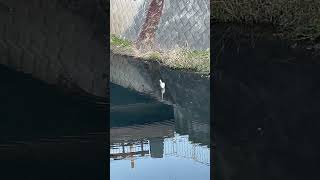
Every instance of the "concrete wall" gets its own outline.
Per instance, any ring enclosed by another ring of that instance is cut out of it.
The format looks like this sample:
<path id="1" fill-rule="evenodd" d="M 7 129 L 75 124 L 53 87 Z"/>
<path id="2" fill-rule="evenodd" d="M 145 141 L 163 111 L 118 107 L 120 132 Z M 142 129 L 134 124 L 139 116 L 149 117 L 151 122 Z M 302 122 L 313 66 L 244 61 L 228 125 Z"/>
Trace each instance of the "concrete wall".
<path id="1" fill-rule="evenodd" d="M 110 82 L 142 93 L 147 94 L 161 101 L 161 89 L 159 85 L 159 79 L 162 79 L 166 84 L 166 89 L 163 97 L 163 101 L 169 104 L 176 103 L 182 106 L 205 111 L 209 111 L 210 105 L 209 101 L 210 97 L 210 78 L 191 72 L 185 72 L 177 70 L 173 70 L 167 67 L 161 65 L 156 62 L 148 61 L 144 61 L 141 59 L 136 59 L 133 57 L 116 54 L 111 53 L 110 64 Z"/>
<path id="2" fill-rule="evenodd" d="M 103 7 L 100 0 L 75 0 L 66 2 L 61 0 L 32 0 L 28 1 L 6 0 L 0 0 L 0 64 L 8 66 L 16 70 L 31 74 L 36 78 L 40 79 L 52 84 L 62 84 L 68 86 L 78 87 L 87 92 L 99 96 L 106 96 L 106 75 L 108 64 L 105 57 L 105 41 L 104 41 L 106 25 L 105 20 L 106 15 L 104 14 Z"/>
<path id="3" fill-rule="evenodd" d="M 163 0 L 159 3 L 164 3 L 160 19 L 156 28 L 155 37 L 155 44 L 156 48 L 165 49 L 175 48 L 176 46 L 183 47 L 187 46 L 192 49 L 206 49 L 210 47 L 210 11 L 209 0 L 183 0 L 178 1 L 174 0 Z M 110 3 L 111 8 L 110 25 L 110 33 L 128 39 L 132 41 L 136 41 L 143 28 L 143 24 L 147 21 L 147 16 L 152 0 L 111 0 Z"/>

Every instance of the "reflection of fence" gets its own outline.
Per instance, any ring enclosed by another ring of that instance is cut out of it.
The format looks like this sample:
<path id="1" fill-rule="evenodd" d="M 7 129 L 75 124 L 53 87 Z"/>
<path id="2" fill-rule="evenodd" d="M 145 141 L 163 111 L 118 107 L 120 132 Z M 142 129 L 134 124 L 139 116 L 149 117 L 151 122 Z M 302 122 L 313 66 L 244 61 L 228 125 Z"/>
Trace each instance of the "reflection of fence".
<path id="1" fill-rule="evenodd" d="M 210 166 L 210 149 L 206 146 L 202 146 L 198 144 L 191 143 L 188 138 L 188 136 L 181 136 L 175 133 L 175 136 L 171 138 L 165 138 L 161 144 L 163 144 L 163 149 L 159 149 L 164 152 L 163 153 L 164 156 L 173 156 L 190 159 L 195 161 Z M 150 140 L 140 140 L 142 141 L 115 143 L 110 147 L 110 156 L 111 160 L 127 159 L 131 159 L 131 167 L 134 168 L 134 159 L 144 157 L 153 157 L 151 151 L 152 147 L 151 146 L 156 144 L 150 142 Z M 154 150 L 160 150 L 156 149 Z"/>
<path id="2" fill-rule="evenodd" d="M 110 157 L 114 159 L 124 159 L 128 157 L 133 158 L 133 157 L 142 156 L 146 156 L 150 155 L 150 149 L 149 142 L 146 140 L 141 140 L 139 141 L 134 142 L 130 142 L 114 143 L 110 148 Z"/>
<path id="3" fill-rule="evenodd" d="M 150 147 L 148 143 L 148 141 L 142 140 L 140 140 L 140 141 L 124 143 L 114 143 L 110 148 L 110 158 L 113 160 L 125 159 L 129 158 L 131 162 L 131 168 L 134 168 L 135 165 L 134 160 L 138 157 L 150 156 Z"/>
<path id="4" fill-rule="evenodd" d="M 175 137 L 165 139 L 164 144 L 164 155 L 167 156 L 175 156 L 195 160 L 193 161 L 199 162 L 206 165 L 210 165 L 210 150 L 208 147 L 197 144 L 191 143 L 188 138 L 188 136 L 180 136 L 177 134 L 175 134 Z"/>

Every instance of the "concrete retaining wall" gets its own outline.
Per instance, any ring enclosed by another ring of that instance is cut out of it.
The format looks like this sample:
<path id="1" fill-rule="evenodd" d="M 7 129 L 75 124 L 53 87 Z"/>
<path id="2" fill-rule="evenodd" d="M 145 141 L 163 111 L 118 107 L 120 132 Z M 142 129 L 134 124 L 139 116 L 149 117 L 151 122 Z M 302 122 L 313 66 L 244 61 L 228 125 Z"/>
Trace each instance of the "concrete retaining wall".
<path id="1" fill-rule="evenodd" d="M 105 14 L 100 0 L 75 0 L 71 1 L 55 0 L 32 0 L 28 1 L 10 0 L 0 0 L 0 64 L 8 66 L 16 70 L 31 74 L 35 77 L 51 84 L 63 84 L 69 86 L 72 84 L 91 94 L 99 96 L 106 96 L 106 74 L 108 66 L 106 59 L 105 48 L 106 43 L 104 39 L 106 34 Z"/>
<path id="2" fill-rule="evenodd" d="M 181 47 L 185 47 L 187 46 L 192 49 L 206 49 L 210 47 L 210 4 L 209 0 L 182 0 L 178 1 L 174 0 L 158 0 L 157 3 L 163 3 L 160 19 L 155 28 L 155 38 L 154 43 L 156 48 L 165 49 L 170 49 L 177 46 Z M 110 23 L 110 33 L 134 41 L 138 39 L 139 35 L 143 29 L 144 24 L 148 23 L 148 12 L 153 10 L 150 5 L 154 0 L 111 0 L 110 3 L 111 10 Z"/>

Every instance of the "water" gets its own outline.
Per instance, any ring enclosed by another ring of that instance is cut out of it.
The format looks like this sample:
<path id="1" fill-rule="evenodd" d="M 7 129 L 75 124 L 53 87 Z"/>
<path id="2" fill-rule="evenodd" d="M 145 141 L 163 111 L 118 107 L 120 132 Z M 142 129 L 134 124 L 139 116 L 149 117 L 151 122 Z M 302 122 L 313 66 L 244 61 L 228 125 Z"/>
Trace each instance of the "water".
<path id="1" fill-rule="evenodd" d="M 188 118 L 188 111 L 176 104 L 168 104 L 162 103 L 148 95 L 141 94 L 114 84 L 111 84 L 111 118 L 110 139 L 111 143 L 110 150 L 110 175 L 112 180 L 119 180 L 128 179 L 139 180 L 143 179 L 164 180 L 195 180 L 193 179 L 205 180 L 210 179 L 210 173 L 209 118 Z M 197 115 L 198 111 L 193 114 Z"/>
<path id="2" fill-rule="evenodd" d="M 39 81 L 35 80 L 28 75 L 17 73 L 2 66 L 0 66 L 0 134 L 0 159 L 1 179 L 87 179 L 104 179 L 106 176 L 106 162 L 107 160 L 105 151 L 106 139 L 106 114 L 107 110 L 103 99 L 95 98 L 87 96 L 73 96 L 60 91 L 56 87 L 47 85 Z"/>
<path id="3" fill-rule="evenodd" d="M 318 140 L 320 124 L 318 120 L 320 116 L 319 109 L 320 96 L 319 77 L 319 65 L 284 64 L 280 63 L 266 63 L 258 65 L 246 65 L 226 68 L 218 72 L 215 92 L 220 95 L 215 97 L 216 117 L 219 121 L 215 127 L 215 131 L 217 147 L 214 158 L 217 171 L 221 179 L 231 179 L 233 177 L 252 180 L 259 179 L 263 180 L 276 179 L 287 180 L 298 179 L 313 179 L 318 176 L 318 164 L 320 145 Z"/>
<path id="4" fill-rule="evenodd" d="M 212 51 L 220 53 L 214 72 L 214 108 L 215 122 L 214 126 L 216 147 L 214 154 L 216 179 L 281 180 L 319 179 L 318 169 L 320 145 L 319 141 L 320 113 L 320 87 L 319 64 L 314 62 L 318 62 L 319 58 L 314 57 L 302 50 L 291 48 L 283 41 L 265 36 L 262 34 L 273 35 L 260 28 L 255 32 L 255 28 L 230 28 L 227 24 L 220 32 L 216 29 L 212 34 L 218 46 Z M 216 41 L 221 38 L 221 42 Z"/>
<path id="5" fill-rule="evenodd" d="M 112 85 L 111 98 L 111 126 L 110 130 L 112 143 L 108 153 L 106 130 L 107 125 L 106 116 L 107 112 L 105 99 L 93 97 L 77 92 L 69 93 L 34 79 L 29 75 L 18 73 L 0 65 L 0 119 L 0 159 L 1 179 L 107 179 L 107 162 L 111 167 L 111 179 L 143 179 L 147 178 L 160 179 L 209 179 L 210 173 L 210 151 L 209 112 L 206 104 L 203 109 L 201 104 L 196 101 L 194 96 L 190 96 L 179 88 L 168 89 L 164 95 L 165 100 L 169 97 L 180 103 L 175 103 L 171 100 L 161 102 L 153 96 L 140 94 L 120 86 Z M 166 80 L 169 87 L 177 83 Z M 183 96 L 187 95 L 188 99 L 180 99 L 179 95 Z M 111 154 L 113 158 L 108 160 L 107 154 Z M 194 90 L 187 93 L 194 94 Z"/>

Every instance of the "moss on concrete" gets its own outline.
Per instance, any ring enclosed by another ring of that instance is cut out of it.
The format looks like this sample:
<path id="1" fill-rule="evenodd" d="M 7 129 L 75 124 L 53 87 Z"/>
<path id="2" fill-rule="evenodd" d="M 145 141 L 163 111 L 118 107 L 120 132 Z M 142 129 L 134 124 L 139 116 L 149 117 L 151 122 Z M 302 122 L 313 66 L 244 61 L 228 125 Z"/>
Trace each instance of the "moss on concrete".
<path id="1" fill-rule="evenodd" d="M 115 35 L 111 35 L 110 39 L 110 43 L 112 46 L 127 47 L 129 48 L 132 47 L 132 42 L 128 40 L 118 37 Z"/>

